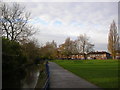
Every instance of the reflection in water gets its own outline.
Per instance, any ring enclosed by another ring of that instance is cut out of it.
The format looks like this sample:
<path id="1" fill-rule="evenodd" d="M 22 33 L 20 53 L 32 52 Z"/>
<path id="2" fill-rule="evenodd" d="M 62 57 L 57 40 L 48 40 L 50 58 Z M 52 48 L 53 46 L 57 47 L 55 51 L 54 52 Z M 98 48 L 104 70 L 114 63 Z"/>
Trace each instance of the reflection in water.
<path id="1" fill-rule="evenodd" d="M 23 88 L 35 88 L 35 86 L 36 86 L 39 75 L 39 71 L 35 72 L 31 72 L 30 77 L 25 77 L 30 79 L 27 79 L 27 81 L 24 81 L 23 84 Z"/>
<path id="2" fill-rule="evenodd" d="M 35 88 L 35 87 L 37 83 L 38 78 L 40 74 L 40 72 L 39 68 L 34 68 L 36 67 L 32 66 L 28 69 L 27 70 L 27 75 L 23 81 L 22 79 L 22 88 Z"/>

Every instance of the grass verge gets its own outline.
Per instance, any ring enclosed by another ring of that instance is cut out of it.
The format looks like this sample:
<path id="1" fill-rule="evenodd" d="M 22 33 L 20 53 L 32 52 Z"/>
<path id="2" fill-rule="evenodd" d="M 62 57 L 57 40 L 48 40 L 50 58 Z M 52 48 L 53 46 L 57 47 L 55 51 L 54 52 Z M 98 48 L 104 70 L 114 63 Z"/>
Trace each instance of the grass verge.
<path id="1" fill-rule="evenodd" d="M 54 62 L 58 64 L 64 68 L 77 75 L 77 76 L 81 77 L 94 84 L 102 88 L 118 88 L 118 62 L 120 61 L 116 60 L 55 60 L 52 62 Z"/>

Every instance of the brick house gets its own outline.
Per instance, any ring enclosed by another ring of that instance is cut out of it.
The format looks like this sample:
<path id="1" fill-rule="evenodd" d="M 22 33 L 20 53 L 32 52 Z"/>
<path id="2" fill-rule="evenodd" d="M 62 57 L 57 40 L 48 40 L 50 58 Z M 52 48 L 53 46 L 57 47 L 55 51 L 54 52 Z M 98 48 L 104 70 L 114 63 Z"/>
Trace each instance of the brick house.
<path id="1" fill-rule="evenodd" d="M 116 59 L 120 59 L 120 50 L 117 50 L 116 57 Z"/>
<path id="2" fill-rule="evenodd" d="M 87 54 L 87 58 L 90 59 L 110 59 L 111 57 L 110 53 L 104 51 L 100 52 L 96 51 L 98 52 L 91 52 Z"/>
<path id="3" fill-rule="evenodd" d="M 87 59 L 110 59 L 111 58 L 111 54 L 107 52 L 103 51 L 102 52 L 98 51 L 96 52 L 91 52 L 87 54 L 86 55 Z M 77 54 L 69 55 L 68 57 L 64 55 L 58 55 L 58 58 L 61 59 L 69 59 L 76 60 L 80 60 L 84 59 L 84 55 L 81 53 Z M 117 57 L 118 55 L 120 59 L 120 53 L 117 53 Z"/>
<path id="4" fill-rule="evenodd" d="M 81 54 L 71 55 L 71 59 L 84 59 L 84 58 L 83 54 L 79 53 Z"/>

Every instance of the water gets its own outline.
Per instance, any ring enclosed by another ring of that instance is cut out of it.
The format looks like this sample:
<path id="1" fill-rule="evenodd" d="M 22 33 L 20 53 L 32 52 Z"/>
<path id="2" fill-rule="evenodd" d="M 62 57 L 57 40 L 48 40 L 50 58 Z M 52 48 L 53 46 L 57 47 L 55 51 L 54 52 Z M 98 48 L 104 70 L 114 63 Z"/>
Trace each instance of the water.
<path id="1" fill-rule="evenodd" d="M 24 80 L 21 81 L 22 85 L 22 88 L 35 88 L 36 85 L 39 77 L 40 73 L 39 69 L 37 69 L 32 67 L 31 66 L 27 72 L 27 75 Z"/>

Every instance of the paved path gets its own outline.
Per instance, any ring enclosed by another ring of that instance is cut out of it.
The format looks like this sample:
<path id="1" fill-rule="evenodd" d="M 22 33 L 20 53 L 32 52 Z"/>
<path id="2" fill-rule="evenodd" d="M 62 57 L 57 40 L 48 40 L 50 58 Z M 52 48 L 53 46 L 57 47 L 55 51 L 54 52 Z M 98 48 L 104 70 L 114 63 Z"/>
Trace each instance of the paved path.
<path id="1" fill-rule="evenodd" d="M 66 70 L 61 67 L 55 63 L 53 62 L 49 62 L 50 76 L 50 88 L 98 88 L 98 87 L 81 78 Z"/>

